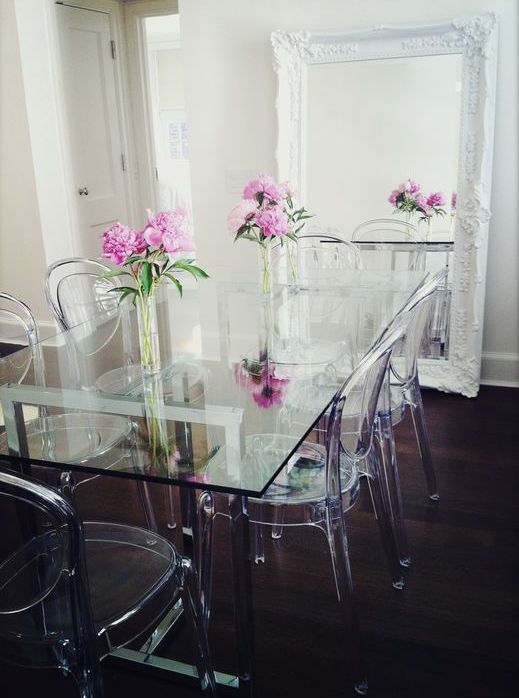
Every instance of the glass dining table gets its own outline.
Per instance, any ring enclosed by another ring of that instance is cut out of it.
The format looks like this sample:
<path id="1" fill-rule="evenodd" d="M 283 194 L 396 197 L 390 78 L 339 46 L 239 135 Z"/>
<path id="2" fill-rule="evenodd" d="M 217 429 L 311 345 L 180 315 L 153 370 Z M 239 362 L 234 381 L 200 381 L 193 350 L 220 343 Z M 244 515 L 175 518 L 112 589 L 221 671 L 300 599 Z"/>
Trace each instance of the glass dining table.
<path id="1" fill-rule="evenodd" d="M 0 362 L 0 398 L 5 430 L 0 433 L 0 461 L 26 469 L 32 465 L 175 485 L 193 502 L 200 490 L 227 493 L 232 535 L 232 560 L 239 675 L 216 674 L 220 683 L 240 688 L 244 695 L 255 695 L 252 598 L 249 541 L 248 498 L 261 498 L 282 470 L 293 462 L 298 447 L 321 421 L 333 397 L 366 352 L 426 278 L 427 272 L 389 271 L 308 270 L 297 279 L 275 279 L 268 297 L 261 293 L 257 276 L 221 267 L 212 270 L 210 278 L 186 289 L 182 298 L 165 286 L 158 295 L 157 306 L 162 369 L 151 376 L 141 372 L 135 311 L 130 304 L 118 307 L 112 302 L 84 310 L 91 319 L 67 331 L 47 336 L 32 346 L 14 343 Z M 169 662 L 153 655 L 153 641 L 143 651 L 117 650 L 119 659 L 163 669 Z M 193 676 L 194 668 L 173 661 L 169 668 Z M 133 428 L 121 440 L 120 417 L 126 417 Z M 274 439 L 278 445 L 273 459 L 260 457 Z M 155 434 L 161 434 L 162 449 L 156 449 Z"/>

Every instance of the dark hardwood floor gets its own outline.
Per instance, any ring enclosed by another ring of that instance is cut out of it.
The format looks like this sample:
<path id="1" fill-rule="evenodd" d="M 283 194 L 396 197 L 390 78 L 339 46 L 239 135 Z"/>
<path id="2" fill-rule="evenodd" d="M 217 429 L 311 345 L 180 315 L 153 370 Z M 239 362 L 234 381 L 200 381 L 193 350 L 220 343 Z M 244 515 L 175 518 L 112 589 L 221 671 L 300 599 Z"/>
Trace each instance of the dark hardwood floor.
<path id="1" fill-rule="evenodd" d="M 519 475 L 519 390 L 483 386 L 476 400 L 424 390 L 424 399 L 434 456 L 440 478 L 441 498 L 437 504 L 428 501 L 409 416 L 396 430 L 406 517 L 413 560 L 403 592 L 392 589 L 366 490 L 348 519 L 351 556 L 372 697 L 377 698 L 509 698 L 518 695 L 518 626 L 519 569 L 517 552 Z M 286 531 L 280 541 L 267 540 L 266 563 L 253 568 L 259 698 L 315 696 L 321 698 L 335 698 L 351 695 L 348 685 L 348 662 L 324 539 L 319 532 L 307 527 Z M 216 667 L 232 673 L 235 665 L 227 528 L 223 518 L 217 525 L 217 562 L 211 636 Z M 75 685 L 56 671 L 28 671 L 0 667 L 0 695 L 8 698 L 77 696 Z M 134 497 L 133 483 L 111 479 L 101 502 L 82 488 L 80 504 L 84 518 L 103 516 L 140 523 Z M 104 667 L 106 697 L 195 696 L 192 691 L 118 668 Z M 166 649 L 167 656 L 189 658 L 183 632 Z M 156 488 L 157 504 L 163 503 L 163 494 Z"/>

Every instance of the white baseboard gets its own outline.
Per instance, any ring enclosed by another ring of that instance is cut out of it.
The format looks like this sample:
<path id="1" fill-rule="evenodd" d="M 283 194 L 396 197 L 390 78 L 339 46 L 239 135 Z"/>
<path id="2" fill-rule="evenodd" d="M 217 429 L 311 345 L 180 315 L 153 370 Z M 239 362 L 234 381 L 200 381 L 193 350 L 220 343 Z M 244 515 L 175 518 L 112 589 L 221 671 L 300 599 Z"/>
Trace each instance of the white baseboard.
<path id="1" fill-rule="evenodd" d="M 481 385 L 488 385 L 508 387 L 519 387 L 519 354 L 515 353 L 508 353 L 486 352 L 482 354 L 481 375 Z"/>

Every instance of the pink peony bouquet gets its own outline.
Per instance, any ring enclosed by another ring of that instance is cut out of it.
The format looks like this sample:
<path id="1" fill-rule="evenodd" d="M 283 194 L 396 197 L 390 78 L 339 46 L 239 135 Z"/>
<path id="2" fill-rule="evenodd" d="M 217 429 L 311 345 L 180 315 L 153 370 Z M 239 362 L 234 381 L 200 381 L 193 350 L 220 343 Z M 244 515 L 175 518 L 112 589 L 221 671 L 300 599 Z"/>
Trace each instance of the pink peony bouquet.
<path id="1" fill-rule="evenodd" d="M 260 174 L 246 185 L 243 192 L 242 199 L 231 211 L 228 216 L 228 228 L 230 233 L 235 236 L 235 241 L 241 239 L 252 240 L 260 245 L 264 266 L 264 291 L 269 291 L 267 247 L 278 239 L 282 246 L 287 238 L 297 243 L 297 236 L 304 226 L 306 220 L 312 216 L 302 207 L 296 208 L 293 201 L 294 192 L 290 184 L 286 182 L 279 184 L 270 176 Z"/>
<path id="2" fill-rule="evenodd" d="M 416 213 L 421 214 L 420 220 L 429 220 L 435 215 L 445 216 L 446 212 L 444 208 L 446 201 L 442 192 L 435 192 L 427 196 L 421 192 L 420 185 L 413 180 L 408 179 L 391 192 L 388 198 L 389 203 L 393 205 L 396 210 L 404 212 L 409 220 Z"/>
<path id="3" fill-rule="evenodd" d="M 130 296 L 134 302 L 138 298 L 143 299 L 154 294 L 156 288 L 163 279 L 173 283 L 182 296 L 182 285 L 177 275 L 186 272 L 191 274 L 196 279 L 209 277 L 204 270 L 193 264 L 194 258 L 182 258 L 183 254 L 193 252 L 194 246 L 189 230 L 187 212 L 182 207 L 154 214 L 149 210 L 146 226 L 141 230 L 133 230 L 129 227 L 118 222 L 103 232 L 103 256 L 122 269 L 108 273 L 106 277 L 127 276 L 133 278 L 134 286 L 118 286 L 113 289 L 120 293 L 120 299 Z"/>
<path id="4" fill-rule="evenodd" d="M 273 407 L 281 407 L 285 401 L 286 392 L 290 379 L 276 375 L 276 369 L 265 356 L 261 356 L 258 360 L 243 359 L 240 363 L 235 366 L 235 377 L 238 384 L 252 394 L 253 399 L 257 406 L 262 409 L 269 409 Z"/>

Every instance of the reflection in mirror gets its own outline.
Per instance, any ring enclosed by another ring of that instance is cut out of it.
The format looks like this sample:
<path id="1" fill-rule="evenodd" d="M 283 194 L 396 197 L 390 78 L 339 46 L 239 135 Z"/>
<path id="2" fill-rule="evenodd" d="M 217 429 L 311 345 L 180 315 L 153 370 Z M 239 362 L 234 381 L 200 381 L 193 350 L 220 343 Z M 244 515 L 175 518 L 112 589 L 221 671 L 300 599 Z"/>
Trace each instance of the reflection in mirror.
<path id="1" fill-rule="evenodd" d="M 436 25 L 376 28 L 325 34 L 274 32 L 271 36 L 278 82 L 277 109 L 278 116 L 277 179 L 291 181 L 321 225 L 336 228 L 350 241 L 361 224 L 375 220 L 379 229 L 399 220 L 412 225 L 413 239 L 391 241 L 386 230 L 381 233 L 384 253 L 393 265 L 399 256 L 414 257 L 413 247 L 419 246 L 426 269 L 431 272 L 448 267 L 447 281 L 430 324 L 431 344 L 423 348 L 420 370 L 421 384 L 474 396 L 479 388 L 484 290 L 492 158 L 493 117 L 496 58 L 496 17 L 491 14 L 457 19 Z M 361 253 L 370 244 L 376 253 L 382 241 L 354 238 Z"/>
<path id="2" fill-rule="evenodd" d="M 308 65 L 304 110 L 307 137 L 303 143 L 302 196 L 311 210 L 319 212 L 324 224 L 338 228 L 349 238 L 359 224 L 370 219 L 390 217 L 394 210 L 388 200 L 391 191 L 408 178 L 417 181 L 425 195 L 441 190 L 449 204 L 457 185 L 462 67 L 461 54 L 450 54 Z M 450 221 L 438 217 L 433 222 L 433 230 L 448 227 Z M 417 225 L 419 218 L 417 214 L 412 221 Z"/>

